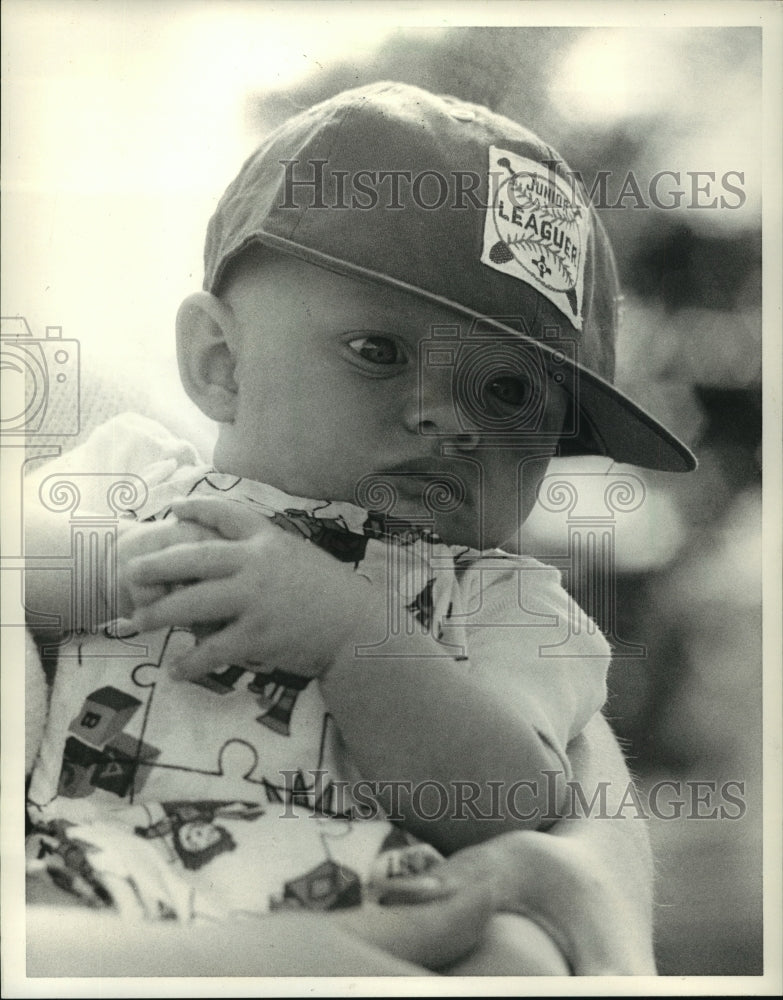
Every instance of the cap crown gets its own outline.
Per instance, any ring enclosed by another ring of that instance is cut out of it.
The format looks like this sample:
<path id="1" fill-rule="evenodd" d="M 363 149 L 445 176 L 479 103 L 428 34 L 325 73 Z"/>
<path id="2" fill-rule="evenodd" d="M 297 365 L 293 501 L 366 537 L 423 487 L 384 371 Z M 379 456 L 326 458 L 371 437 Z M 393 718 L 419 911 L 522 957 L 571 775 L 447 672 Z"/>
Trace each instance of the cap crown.
<path id="1" fill-rule="evenodd" d="M 260 242 L 337 271 L 396 286 L 502 330 L 534 340 L 550 355 L 560 351 L 564 337 L 569 343 L 567 357 L 588 379 L 578 403 L 585 416 L 583 431 L 570 450 L 612 454 L 616 459 L 659 468 L 683 469 L 695 465 L 691 453 L 655 421 L 610 386 L 614 378 L 619 290 L 612 249 L 599 218 L 557 152 L 524 127 L 483 107 L 397 83 L 383 82 L 341 93 L 300 113 L 276 129 L 247 161 L 222 198 L 207 230 L 204 288 L 217 292 L 227 263 L 251 243 Z M 625 442 L 611 426 L 618 414 L 643 425 L 630 429 Z"/>

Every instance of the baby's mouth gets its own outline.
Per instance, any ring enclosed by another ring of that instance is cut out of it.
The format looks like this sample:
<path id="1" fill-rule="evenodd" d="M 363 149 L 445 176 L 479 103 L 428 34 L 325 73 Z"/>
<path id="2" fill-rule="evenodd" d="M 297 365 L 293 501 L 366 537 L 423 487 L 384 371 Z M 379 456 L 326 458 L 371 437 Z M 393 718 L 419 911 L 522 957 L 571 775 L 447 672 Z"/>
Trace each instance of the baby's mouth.
<path id="1" fill-rule="evenodd" d="M 366 499 L 372 502 L 368 505 L 390 516 L 412 517 L 412 513 L 430 520 L 434 516 L 455 511 L 470 501 L 470 492 L 463 478 L 451 471 L 423 467 L 395 468 L 377 473 L 367 478 L 363 484 Z"/>

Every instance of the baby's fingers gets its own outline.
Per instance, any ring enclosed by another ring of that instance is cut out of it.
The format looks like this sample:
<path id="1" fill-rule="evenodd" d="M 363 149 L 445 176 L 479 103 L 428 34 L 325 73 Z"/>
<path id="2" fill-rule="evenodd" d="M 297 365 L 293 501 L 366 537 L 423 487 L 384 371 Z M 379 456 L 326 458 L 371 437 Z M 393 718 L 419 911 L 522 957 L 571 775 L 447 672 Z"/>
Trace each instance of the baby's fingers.
<path id="1" fill-rule="evenodd" d="M 127 561 L 134 557 L 141 556 L 164 550 L 172 546 L 189 542 L 196 542 L 216 537 L 215 533 L 195 523 L 183 523 L 171 517 L 157 522 L 144 522 L 131 525 L 119 535 L 118 550 L 121 561 Z"/>
<path id="2" fill-rule="evenodd" d="M 188 586 L 177 588 L 153 603 L 135 610 L 133 617 L 133 625 L 141 631 L 147 631 L 163 627 L 181 626 L 185 627 L 207 622 L 218 622 L 233 619 L 238 613 L 238 602 L 236 592 L 219 582 L 201 582 Z"/>
<path id="3" fill-rule="evenodd" d="M 224 539 L 237 540 L 246 539 L 271 527 L 270 521 L 263 513 L 255 511 L 235 501 L 218 497 L 191 497 L 172 504 L 172 511 L 182 522 L 196 522 L 203 527 L 217 531 Z"/>
<path id="4" fill-rule="evenodd" d="M 196 580 L 213 580 L 231 575 L 238 567 L 238 552 L 232 545 L 224 541 L 208 541 L 174 546 L 166 550 L 135 557 L 129 560 L 126 571 L 128 579 L 135 585 L 144 586 L 179 583 Z"/>
<path id="5" fill-rule="evenodd" d="M 240 663 L 248 659 L 256 651 L 252 648 L 247 648 L 247 637 L 244 630 L 238 624 L 231 624 L 204 639 L 187 653 L 178 658 L 172 666 L 171 675 L 181 680 L 197 680 L 207 674 L 231 663 Z"/>
<path id="6" fill-rule="evenodd" d="M 133 608 L 139 608 L 151 604 L 160 599 L 168 593 L 169 588 L 163 585 L 137 585 L 129 581 L 126 588 Z"/>

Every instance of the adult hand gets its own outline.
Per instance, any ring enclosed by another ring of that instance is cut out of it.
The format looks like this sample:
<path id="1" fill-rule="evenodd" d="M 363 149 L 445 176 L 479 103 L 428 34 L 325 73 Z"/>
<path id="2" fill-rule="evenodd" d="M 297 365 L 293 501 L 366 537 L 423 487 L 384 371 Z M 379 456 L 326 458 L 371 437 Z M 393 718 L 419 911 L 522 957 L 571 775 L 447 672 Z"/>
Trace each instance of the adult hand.
<path id="1" fill-rule="evenodd" d="M 493 907 L 500 912 L 523 914 L 548 932 L 551 939 L 557 943 L 574 975 L 656 975 L 652 928 L 652 894 L 653 874 L 647 824 L 634 808 L 626 808 L 631 779 L 616 740 L 605 719 L 598 714 L 569 748 L 575 777 L 589 803 L 598 785 L 606 792 L 602 804 L 575 811 L 573 818 L 562 819 L 547 832 L 533 831 L 510 832 L 455 853 L 447 861 L 455 878 L 463 871 L 493 886 Z"/>
<path id="2" fill-rule="evenodd" d="M 473 952 L 480 945 L 492 914 L 490 889 L 477 881 L 460 879 L 422 888 L 419 903 L 382 905 L 373 902 L 354 909 L 322 914 L 292 911 L 203 926 L 163 923 L 154 926 L 155 947 L 150 949 L 151 924 L 124 920 L 109 911 L 99 914 L 38 896 L 41 905 L 27 906 L 27 972 L 33 976 L 134 976 L 143 971 L 144 976 L 310 976 L 425 975 Z"/>

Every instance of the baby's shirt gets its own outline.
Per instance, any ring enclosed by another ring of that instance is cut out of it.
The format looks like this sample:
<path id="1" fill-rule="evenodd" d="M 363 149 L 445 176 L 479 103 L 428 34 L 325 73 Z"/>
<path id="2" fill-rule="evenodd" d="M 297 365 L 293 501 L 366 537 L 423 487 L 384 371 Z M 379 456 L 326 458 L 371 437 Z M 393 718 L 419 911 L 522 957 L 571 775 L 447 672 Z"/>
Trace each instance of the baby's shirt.
<path id="1" fill-rule="evenodd" d="M 215 914 L 255 911 L 289 898 L 292 885 L 331 864 L 355 872 L 359 884 L 390 850 L 417 850 L 386 823 L 358 824 L 373 798 L 352 764 L 315 681 L 261 664 L 229 664 L 197 683 L 173 683 L 166 662 L 196 641 L 192 631 L 174 627 L 139 636 L 117 622 L 95 636 L 74 639 L 60 657 L 47 728 L 29 792 L 29 816 L 54 842 L 75 824 L 80 840 L 110 859 L 114 871 L 151 845 L 166 848 L 168 861 L 188 870 L 188 888 L 153 892 L 160 912 Z M 146 487 L 128 507 L 127 516 L 142 521 L 167 517 L 172 500 L 190 495 L 219 495 L 254 508 L 282 529 L 300 534 L 379 585 L 392 581 L 388 621 L 358 654 L 376 669 L 389 632 L 420 628 L 436 636 L 454 670 L 467 670 L 515 703 L 570 776 L 567 746 L 604 702 L 609 650 L 605 639 L 562 588 L 558 571 L 531 558 L 446 545 L 428 531 L 397 524 L 351 504 L 290 496 L 269 486 L 216 471 L 200 462 L 193 448 L 147 418 L 123 414 L 97 429 L 85 444 L 44 467 L 35 479 L 78 474 L 83 511 L 104 500 L 107 482 L 87 473 L 112 471 L 141 477 Z M 252 864 L 251 857 L 265 868 L 263 890 L 257 876 L 250 891 L 237 877 L 237 866 Z M 278 826 L 263 821 L 285 814 L 290 818 L 282 846 Z M 464 725 L 492 728 L 492 719 L 474 720 L 466 704 Z M 117 848 L 116 823 L 129 833 L 127 845 Z M 232 888 L 214 897 L 215 880 Z M 455 778 L 470 772 L 455 761 Z M 301 628 L 307 629 L 307 608 L 301 608 Z M 228 865 L 222 877 L 215 868 Z"/>

